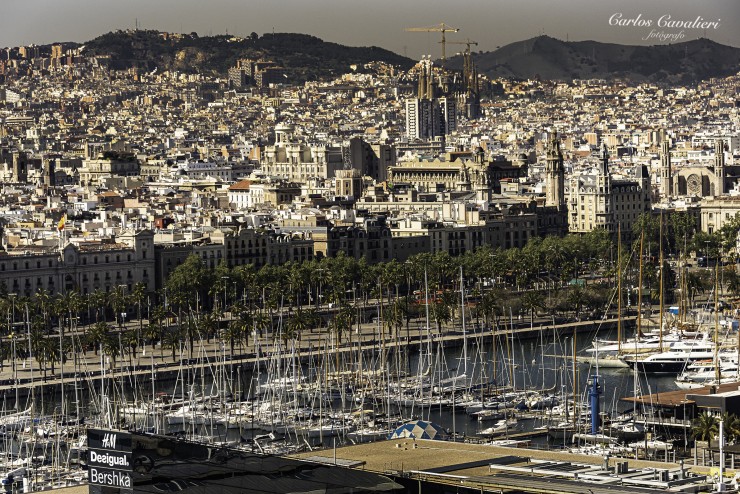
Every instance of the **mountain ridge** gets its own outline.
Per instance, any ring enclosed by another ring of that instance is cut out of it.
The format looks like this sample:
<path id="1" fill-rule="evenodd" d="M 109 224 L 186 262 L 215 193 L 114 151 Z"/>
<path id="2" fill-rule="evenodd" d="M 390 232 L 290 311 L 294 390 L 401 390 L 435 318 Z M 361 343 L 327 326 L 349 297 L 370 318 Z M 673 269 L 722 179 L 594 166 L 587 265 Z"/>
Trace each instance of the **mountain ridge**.
<path id="1" fill-rule="evenodd" d="M 492 52 L 473 53 L 472 58 L 480 73 L 492 77 L 507 77 L 523 79 L 537 78 L 556 80 L 564 80 L 598 78 L 621 78 L 639 82 L 689 83 L 714 77 L 723 77 L 740 72 L 740 48 L 723 45 L 705 38 L 664 45 L 626 45 L 588 40 L 584 41 L 564 41 L 544 35 L 508 44 Z M 462 68 L 462 56 L 456 56 L 448 59 L 448 68 Z"/>
<path id="2" fill-rule="evenodd" d="M 351 65 L 361 66 L 371 61 L 379 61 L 408 69 L 414 64 L 412 60 L 376 46 L 366 47 L 352 47 L 325 41 L 310 35 L 294 33 L 270 33 L 259 36 L 255 33 L 245 38 L 223 35 L 201 37 L 196 34 L 175 35 L 156 31 L 117 31 L 104 34 L 84 44 L 86 52 L 98 55 L 111 55 L 111 68 L 122 69 L 137 67 L 150 71 L 155 68 L 185 72 L 201 72 L 225 75 L 229 67 L 234 67 L 239 58 L 264 59 L 274 61 L 285 68 L 293 82 L 333 76 L 348 72 Z"/>
<path id="3" fill-rule="evenodd" d="M 110 67 L 117 69 L 138 68 L 210 73 L 223 76 L 240 58 L 265 59 L 274 61 L 283 66 L 292 82 L 334 77 L 350 71 L 350 65 L 360 69 L 367 62 L 379 61 L 407 70 L 415 64 L 414 60 L 379 47 L 352 47 L 322 40 L 312 35 L 293 33 L 268 33 L 260 36 L 255 33 L 243 38 L 226 35 L 202 36 L 195 34 L 176 34 L 150 30 L 127 30 L 106 33 L 84 44 L 63 43 L 67 46 L 84 46 L 84 52 L 99 55 L 110 55 Z M 509 44 L 490 52 L 473 52 L 472 56 L 480 74 L 493 78 L 568 80 L 577 79 L 609 79 L 618 78 L 639 82 L 682 84 L 731 75 L 740 72 L 740 49 L 702 38 L 679 43 L 658 45 L 626 45 L 593 41 L 565 41 L 543 35 Z M 462 56 L 457 55 L 447 59 L 447 68 L 462 69 Z"/>

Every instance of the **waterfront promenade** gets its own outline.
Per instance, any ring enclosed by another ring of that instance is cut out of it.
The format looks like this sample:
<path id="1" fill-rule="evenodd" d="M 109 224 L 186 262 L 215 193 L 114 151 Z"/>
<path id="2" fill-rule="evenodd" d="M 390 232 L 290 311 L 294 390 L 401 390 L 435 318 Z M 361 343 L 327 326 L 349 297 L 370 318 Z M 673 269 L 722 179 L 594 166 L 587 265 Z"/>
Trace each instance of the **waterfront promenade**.
<path id="1" fill-rule="evenodd" d="M 233 368 L 252 369 L 265 366 L 276 350 L 287 356 L 296 355 L 304 359 L 317 354 L 357 352 L 360 348 L 365 352 L 394 349 L 400 347 L 416 348 L 431 341 L 439 342 L 448 347 L 461 346 L 465 338 L 491 340 L 494 334 L 500 337 L 513 335 L 520 339 L 535 338 L 552 339 L 555 335 L 568 336 L 574 332 L 585 333 L 616 328 L 616 318 L 592 321 L 579 321 L 556 325 L 538 322 L 502 327 L 496 329 L 470 330 L 463 335 L 460 327 L 443 327 L 441 334 L 433 327 L 428 328 L 413 320 L 408 332 L 403 327 L 398 335 L 381 329 L 378 324 L 368 323 L 344 335 L 342 342 L 337 344 L 335 336 L 325 328 L 304 332 L 299 339 L 285 342 L 269 333 L 259 338 L 253 334 L 248 345 L 235 345 L 233 353 L 227 340 L 196 341 L 191 355 L 185 340 L 175 352 L 174 361 L 172 350 L 161 345 L 146 345 L 138 349 L 135 357 L 113 360 L 91 350 L 67 359 L 64 365 L 57 364 L 53 373 L 48 365 L 45 373 L 35 358 L 17 359 L 14 366 L 6 362 L 0 372 L 0 393 L 10 396 L 17 392 L 20 398 L 30 389 L 50 388 L 62 384 L 70 386 L 101 377 L 112 378 L 140 376 L 145 381 L 154 376 L 155 380 L 171 378 L 184 368 L 209 368 L 225 364 Z M 636 316 L 622 317 L 623 328 L 634 327 Z M 138 321 L 128 322 L 128 327 L 138 327 Z"/>

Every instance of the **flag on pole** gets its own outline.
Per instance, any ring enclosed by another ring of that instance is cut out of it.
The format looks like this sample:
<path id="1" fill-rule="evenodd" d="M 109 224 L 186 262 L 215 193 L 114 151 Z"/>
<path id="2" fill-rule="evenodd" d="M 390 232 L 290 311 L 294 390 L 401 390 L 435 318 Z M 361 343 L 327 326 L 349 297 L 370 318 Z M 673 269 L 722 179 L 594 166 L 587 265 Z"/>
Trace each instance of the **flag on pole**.
<path id="1" fill-rule="evenodd" d="M 66 222 L 66 217 L 67 219 L 66 213 L 65 213 L 60 220 L 57 227 L 57 230 L 60 232 L 64 230 Z"/>

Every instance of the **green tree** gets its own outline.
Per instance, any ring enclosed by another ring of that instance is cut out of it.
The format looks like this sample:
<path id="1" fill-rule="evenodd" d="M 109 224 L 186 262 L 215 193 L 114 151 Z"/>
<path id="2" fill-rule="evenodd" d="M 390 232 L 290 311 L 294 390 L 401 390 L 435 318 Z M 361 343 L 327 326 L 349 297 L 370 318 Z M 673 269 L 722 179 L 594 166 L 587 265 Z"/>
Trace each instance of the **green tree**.
<path id="1" fill-rule="evenodd" d="M 228 291 L 230 286 L 235 282 L 236 278 L 223 260 L 217 265 L 213 273 L 209 278 L 214 282 L 208 287 L 208 294 L 212 297 L 213 301 L 212 307 L 221 309 L 221 312 L 225 313 L 227 309 L 228 299 Z"/>
<path id="2" fill-rule="evenodd" d="M 136 305 L 137 309 L 137 314 L 139 323 L 139 327 L 137 335 L 140 339 L 143 332 L 143 304 L 145 300 L 147 300 L 146 284 L 139 282 L 133 285 L 133 287 L 130 298 L 132 302 Z"/>
<path id="3" fill-rule="evenodd" d="M 695 218 L 686 212 L 676 212 L 670 215 L 670 225 L 672 226 L 673 236 L 673 242 L 677 251 L 684 255 L 687 253 L 689 245 L 689 239 L 697 229 L 697 222 Z"/>
<path id="4" fill-rule="evenodd" d="M 692 424 L 692 438 L 702 441 L 711 441 L 718 433 L 718 422 L 716 416 L 712 415 L 707 412 L 705 412 L 695 418 Z"/>
<path id="5" fill-rule="evenodd" d="M 105 341 L 111 330 L 107 323 L 101 321 L 92 326 L 87 333 L 86 338 L 86 344 L 92 347 L 95 355 L 98 355 L 98 350 Z"/>
<path id="6" fill-rule="evenodd" d="M 188 313 L 192 310 L 199 311 L 212 280 L 213 276 L 203 263 L 199 256 L 192 254 L 183 263 L 173 270 L 165 284 L 168 299 L 173 307 L 177 309 L 177 319 L 180 332 L 187 335 L 189 342 L 189 350 L 191 358 L 194 349 L 195 329 L 189 317 L 186 324 L 183 323 L 183 312 Z"/>
<path id="7" fill-rule="evenodd" d="M 183 335 L 180 326 L 174 326 L 167 329 L 163 334 L 162 342 L 162 346 L 171 350 L 172 363 L 176 361 L 176 354 L 177 350 L 181 348 Z"/>
<path id="8" fill-rule="evenodd" d="M 437 333 L 441 334 L 443 325 L 451 321 L 453 316 L 450 304 L 445 301 L 441 296 L 439 298 L 429 301 L 430 305 L 430 313 L 436 325 Z"/>
<path id="9" fill-rule="evenodd" d="M 99 290 L 94 290 L 88 298 L 88 305 L 91 310 L 94 311 L 95 317 L 95 322 L 105 322 L 105 309 L 107 305 L 107 294 Z"/>
<path id="10" fill-rule="evenodd" d="M 541 292 L 531 290 L 524 293 L 521 298 L 521 303 L 522 307 L 530 316 L 530 325 L 533 325 L 534 318 L 538 310 L 545 308 L 544 298 Z"/>

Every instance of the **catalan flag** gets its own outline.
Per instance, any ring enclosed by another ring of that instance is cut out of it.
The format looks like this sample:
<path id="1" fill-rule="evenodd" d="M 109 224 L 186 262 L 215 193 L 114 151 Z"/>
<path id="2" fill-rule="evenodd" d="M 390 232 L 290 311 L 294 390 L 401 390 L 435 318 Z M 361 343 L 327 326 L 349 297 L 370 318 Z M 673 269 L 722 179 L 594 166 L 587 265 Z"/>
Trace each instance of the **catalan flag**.
<path id="1" fill-rule="evenodd" d="M 58 231 L 63 231 L 65 227 L 67 217 L 65 212 L 65 214 L 62 217 L 58 223 L 57 228 Z"/>

